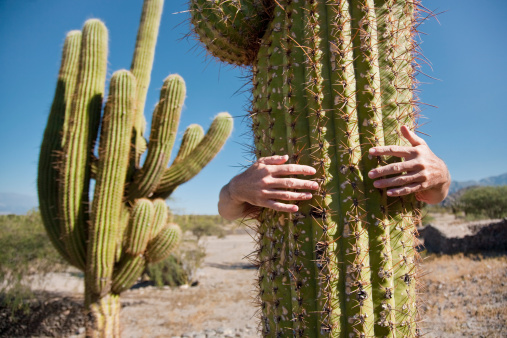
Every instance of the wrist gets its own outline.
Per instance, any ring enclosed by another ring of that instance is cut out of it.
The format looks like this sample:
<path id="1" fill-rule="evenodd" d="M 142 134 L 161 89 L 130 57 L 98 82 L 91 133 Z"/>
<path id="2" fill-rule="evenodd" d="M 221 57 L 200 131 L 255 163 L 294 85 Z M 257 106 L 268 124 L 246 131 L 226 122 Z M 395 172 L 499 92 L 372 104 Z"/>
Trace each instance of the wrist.
<path id="1" fill-rule="evenodd" d="M 445 180 L 441 183 L 437 184 L 429 189 L 415 193 L 416 200 L 430 204 L 437 204 L 443 201 L 447 196 L 450 186 L 451 181 L 449 172 L 447 171 Z"/>

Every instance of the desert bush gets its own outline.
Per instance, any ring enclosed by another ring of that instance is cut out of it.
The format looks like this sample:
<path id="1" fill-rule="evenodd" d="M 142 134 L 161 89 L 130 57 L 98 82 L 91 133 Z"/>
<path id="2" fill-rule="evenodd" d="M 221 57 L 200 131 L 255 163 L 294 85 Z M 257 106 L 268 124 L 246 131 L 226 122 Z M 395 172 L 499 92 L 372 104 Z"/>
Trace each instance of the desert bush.
<path id="1" fill-rule="evenodd" d="M 210 236 L 214 235 L 220 238 L 225 237 L 226 233 L 225 226 L 230 223 L 230 222 L 218 215 L 174 215 L 174 222 L 180 225 L 181 229 L 185 232 L 186 231 L 190 231 L 196 236 L 198 240 L 203 236 Z"/>
<path id="2" fill-rule="evenodd" d="M 453 206 L 453 211 L 458 212 L 463 211 L 467 216 L 471 216 L 497 218 L 507 217 L 507 185 L 502 186 L 473 187 L 467 190 L 456 200 Z"/>
<path id="3" fill-rule="evenodd" d="M 204 246 L 197 241 L 193 240 L 184 240 L 181 244 L 178 250 L 162 261 L 149 265 L 145 271 L 150 280 L 154 282 L 156 286 L 169 286 L 173 287 L 185 284 L 191 284 L 195 279 L 195 275 L 197 270 L 201 265 L 206 255 Z"/>
<path id="4" fill-rule="evenodd" d="M 0 302 L 10 307 L 15 310 L 22 306 L 23 300 L 29 298 L 32 294 L 28 286 L 22 283 L 23 279 L 32 274 L 43 274 L 66 268 L 65 262 L 60 257 L 52 245 L 44 229 L 39 211 L 30 211 L 25 215 L 0 215 Z"/>

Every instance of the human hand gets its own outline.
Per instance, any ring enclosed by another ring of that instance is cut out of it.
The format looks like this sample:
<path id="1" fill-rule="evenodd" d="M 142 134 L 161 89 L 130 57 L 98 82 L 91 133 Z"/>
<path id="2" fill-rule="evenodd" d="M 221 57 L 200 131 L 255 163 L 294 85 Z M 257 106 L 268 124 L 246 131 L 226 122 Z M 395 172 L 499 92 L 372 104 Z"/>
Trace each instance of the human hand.
<path id="1" fill-rule="evenodd" d="M 219 211 L 222 216 L 229 219 L 235 219 L 253 213 L 263 207 L 272 209 L 283 212 L 298 212 L 298 206 L 293 204 L 283 203 L 278 200 L 291 201 L 308 200 L 312 198 L 312 193 L 300 190 L 318 190 L 319 184 L 309 180 L 287 177 L 293 175 L 312 175 L 316 173 L 315 169 L 309 166 L 293 164 L 284 164 L 288 159 L 288 155 L 283 156 L 275 156 L 260 158 L 244 172 L 234 177 L 222 190 L 220 194 Z"/>
<path id="2" fill-rule="evenodd" d="M 412 147 L 408 146 L 384 146 L 374 147 L 369 150 L 370 155 L 377 156 L 393 156 L 404 158 L 406 161 L 389 164 L 372 170 L 368 173 L 369 178 L 376 179 L 374 186 L 378 188 L 388 188 L 387 195 L 393 197 L 407 195 L 413 193 L 419 201 L 434 204 L 441 202 L 447 195 L 450 184 L 450 175 L 444 162 L 433 153 L 424 140 L 411 131 L 406 126 L 402 126 L 401 131 L 404 137 L 411 143 Z M 382 178 L 389 175 L 397 175 L 389 178 Z"/>

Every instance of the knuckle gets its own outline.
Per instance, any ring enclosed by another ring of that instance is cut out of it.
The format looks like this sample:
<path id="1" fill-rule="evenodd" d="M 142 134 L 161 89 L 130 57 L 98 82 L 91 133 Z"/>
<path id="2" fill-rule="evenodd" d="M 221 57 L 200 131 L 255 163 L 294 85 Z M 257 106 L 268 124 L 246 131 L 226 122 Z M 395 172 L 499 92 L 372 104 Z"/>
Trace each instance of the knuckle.
<path id="1" fill-rule="evenodd" d="M 396 179 L 396 183 L 401 185 L 402 184 L 406 184 L 408 181 L 408 177 L 404 176 L 401 176 Z"/>
<path id="2" fill-rule="evenodd" d="M 267 178 L 268 177 L 263 177 L 260 181 L 261 188 L 262 187 L 268 187 L 271 183 L 271 179 Z"/>
<path id="3" fill-rule="evenodd" d="M 293 188 L 295 186 L 295 182 L 291 179 L 287 179 L 286 182 L 286 187 L 289 188 Z"/>

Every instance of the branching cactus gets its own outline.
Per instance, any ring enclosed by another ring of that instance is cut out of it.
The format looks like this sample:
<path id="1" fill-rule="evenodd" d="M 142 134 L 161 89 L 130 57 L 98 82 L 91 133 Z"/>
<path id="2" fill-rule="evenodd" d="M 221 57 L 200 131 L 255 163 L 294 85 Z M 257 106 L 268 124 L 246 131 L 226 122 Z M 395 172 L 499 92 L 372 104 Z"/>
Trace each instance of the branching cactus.
<path id="1" fill-rule="evenodd" d="M 312 166 L 317 169 L 316 179 L 321 185 L 311 201 L 298 203 L 300 210 L 292 215 L 265 210 L 260 213 L 257 241 L 258 280 L 261 332 L 265 337 L 413 337 L 419 334 L 417 329 L 415 224 L 419 215 L 413 196 L 398 198 L 388 197 L 385 190 L 375 188 L 367 172 L 394 159 L 368 156 L 369 148 L 381 145 L 406 145 L 399 132 L 402 124 L 414 129 L 418 102 L 415 94 L 417 45 L 415 38 L 420 6 L 417 0 L 191 0 L 192 21 L 195 33 L 211 55 L 229 64 L 252 67 L 253 101 L 250 113 L 257 157 L 288 154 L 291 162 Z"/>
<path id="2" fill-rule="evenodd" d="M 85 304 L 88 314 L 87 336 L 113 337 L 119 335 L 119 294 L 132 286 L 139 277 L 147 264 L 164 259 L 181 239 L 181 229 L 169 219 L 165 200 L 176 187 L 192 178 L 219 152 L 232 130 L 232 117 L 226 113 L 218 113 L 206 135 L 199 125 L 191 125 L 185 132 L 181 146 L 173 164 L 167 168 L 176 134 L 186 91 L 183 79 L 178 75 L 168 75 L 161 89 L 160 100 L 155 109 L 149 143 L 143 139 L 145 124 L 143 110 L 151 71 L 163 0 L 145 0 L 131 71 L 121 70 L 114 73 L 110 81 L 109 93 L 103 113 L 102 106 L 106 76 L 108 33 L 103 23 L 95 19 L 87 20 L 82 31 L 68 32 L 63 49 L 62 61 L 56 90 L 41 148 L 38 178 L 40 209 L 49 237 L 60 254 L 70 263 L 85 272 Z M 100 126 L 98 157 L 93 154 Z M 95 180 L 93 199 L 89 200 L 91 180 Z M 147 149 L 145 164 L 140 167 L 140 156 Z"/>

